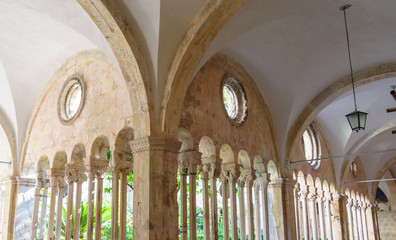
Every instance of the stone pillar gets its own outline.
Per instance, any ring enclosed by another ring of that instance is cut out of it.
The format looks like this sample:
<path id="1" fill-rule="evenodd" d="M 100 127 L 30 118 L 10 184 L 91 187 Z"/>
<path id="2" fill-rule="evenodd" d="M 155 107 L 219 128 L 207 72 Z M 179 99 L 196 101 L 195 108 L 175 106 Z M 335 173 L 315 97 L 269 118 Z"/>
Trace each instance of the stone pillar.
<path id="1" fill-rule="evenodd" d="M 376 211 L 377 205 L 375 204 L 368 204 L 368 211 L 369 219 L 368 217 L 369 238 L 371 240 L 375 240 L 379 239 L 377 226 Z"/>
<path id="2" fill-rule="evenodd" d="M 361 211 L 362 223 L 363 230 L 363 234 L 364 240 L 368 240 L 368 236 L 367 221 L 366 212 L 367 208 L 367 204 L 365 202 L 361 201 L 360 207 Z"/>
<path id="3" fill-rule="evenodd" d="M 318 234 L 318 230 L 316 205 L 316 197 L 317 199 L 316 188 L 314 187 L 309 187 L 308 199 L 309 207 L 309 211 L 311 223 L 312 234 L 312 238 L 313 240 L 317 240 L 319 239 Z"/>
<path id="4" fill-rule="evenodd" d="M 63 194 L 65 183 L 64 179 L 58 179 L 58 185 L 57 204 L 56 219 L 55 238 L 57 240 L 59 240 L 61 235 L 61 228 L 63 209 L 62 211 L 63 201 Z"/>
<path id="5" fill-rule="evenodd" d="M 358 238 L 359 240 L 363 240 L 363 236 L 362 221 L 361 213 L 360 208 L 360 201 L 356 200 L 355 199 L 354 205 L 355 203 L 355 209 L 357 218 L 358 234 Z"/>
<path id="6" fill-rule="evenodd" d="M 326 240 L 326 231 L 325 226 L 324 215 L 323 204 L 324 194 L 323 190 L 318 189 L 317 192 L 317 200 L 318 212 L 320 232 L 320 238 L 324 240 L 325 238 Z"/>
<path id="7" fill-rule="evenodd" d="M 112 185 L 113 186 L 112 191 L 112 239 L 126 240 L 126 231 L 127 209 L 127 189 L 128 183 L 127 181 L 128 175 L 133 169 L 133 155 L 128 150 L 122 149 L 116 143 L 116 148 L 114 152 L 113 156 L 110 162 L 110 170 L 113 176 Z M 107 159 L 101 158 L 96 158 L 95 161 L 95 165 L 98 173 L 106 171 L 108 163 Z M 120 218 L 119 235 L 118 233 L 118 207 L 120 207 Z M 119 176 L 121 174 L 121 185 L 119 188 Z M 120 194 L 120 201 L 117 200 Z"/>
<path id="8" fill-rule="evenodd" d="M 237 218 L 237 213 L 236 192 L 236 182 L 240 174 L 239 165 L 240 164 L 232 163 L 221 164 L 221 174 L 222 176 L 226 176 L 230 185 L 230 189 L 231 215 L 231 238 L 234 240 L 234 239 L 238 239 Z"/>
<path id="9" fill-rule="evenodd" d="M 348 239 L 347 221 L 346 198 L 347 200 L 346 195 L 335 193 L 332 195 L 333 199 L 333 203 L 332 201 L 333 209 L 334 222 L 333 225 L 333 238 L 336 239 Z"/>
<path id="10" fill-rule="evenodd" d="M 291 179 L 285 178 L 276 178 L 271 180 L 269 187 L 273 195 L 273 199 L 275 199 L 277 204 L 280 203 L 279 215 L 274 217 L 280 217 L 276 220 L 279 222 L 279 227 L 278 225 L 277 229 L 279 236 L 279 238 L 284 240 L 289 239 L 295 239 L 296 235 L 295 226 L 294 210 L 293 189 L 296 181 Z"/>
<path id="11" fill-rule="evenodd" d="M 254 199 L 255 211 L 254 209 L 255 215 L 255 226 L 254 224 L 256 238 L 258 239 L 262 239 L 261 236 L 261 223 L 262 221 L 264 226 L 265 223 L 265 221 L 264 218 L 261 222 L 260 216 L 260 213 L 263 212 L 259 209 L 261 209 L 260 204 L 260 188 L 259 181 L 256 179 L 254 182 Z M 250 235 L 249 238 L 250 240 Z M 265 235 L 265 232 L 264 233 Z"/>
<path id="12" fill-rule="evenodd" d="M 48 189 L 48 181 L 47 183 L 47 185 L 43 192 L 42 199 L 41 213 L 40 220 L 39 236 L 39 240 L 43 240 L 44 238 L 46 223 L 46 215 L 47 207 Z"/>
<path id="13" fill-rule="evenodd" d="M 327 240 L 333 240 L 333 236 L 332 221 L 331 206 L 332 198 L 332 194 L 329 192 L 325 192 L 324 197 L 324 201 L 325 213 L 326 230 L 326 234 Z"/>
<path id="14" fill-rule="evenodd" d="M 6 188 L 5 194 L 4 213 L 3 212 L 2 225 L 3 225 L 2 230 L 2 239 L 6 240 L 13 239 L 14 239 L 14 232 L 15 224 L 16 210 L 18 190 L 18 177 L 8 177 L 3 180 L 3 184 L 5 184 Z"/>
<path id="15" fill-rule="evenodd" d="M 180 230 L 181 240 L 187 240 L 188 231 L 187 230 L 188 226 L 187 225 L 187 175 L 189 163 L 189 159 L 185 158 L 184 158 L 182 154 L 179 154 L 178 161 L 178 165 L 180 176 L 180 190 L 181 195 L 180 214 L 181 221 L 180 226 Z M 206 226 L 206 223 L 203 225 Z"/>
<path id="16" fill-rule="evenodd" d="M 178 239 L 177 183 L 176 179 L 177 171 L 177 155 L 181 145 L 179 141 L 172 139 L 161 137 L 145 137 L 131 141 L 131 146 L 134 156 L 134 202 L 133 206 L 134 212 L 133 216 L 134 230 L 134 239 Z"/>
<path id="17" fill-rule="evenodd" d="M 66 179 L 68 185 L 67 194 L 67 204 L 66 215 L 65 236 L 65 240 L 69 240 L 71 239 L 72 229 L 71 231 L 72 221 L 73 200 L 74 190 L 74 184 L 77 179 L 76 173 L 75 173 L 69 163 L 66 166 L 66 172 L 65 181 Z"/>
<path id="18" fill-rule="evenodd" d="M 202 182 L 203 198 L 203 220 L 204 236 L 204 240 L 209 240 L 210 238 L 210 223 L 209 216 L 210 218 L 209 207 L 209 200 L 208 175 L 209 167 L 207 164 L 203 164 L 197 167 L 200 172 L 200 178 Z"/>
<path id="19" fill-rule="evenodd" d="M 38 172 L 37 177 L 37 181 L 35 187 L 35 191 L 33 209 L 32 223 L 31 230 L 31 239 L 33 240 L 37 239 L 38 215 L 40 199 L 40 194 L 42 189 L 47 189 L 48 187 L 48 181 L 49 181 L 46 177 L 46 173 L 44 172 Z M 40 219 L 40 230 L 42 226 L 41 220 L 42 216 Z M 44 201 L 44 197 L 43 195 L 43 199 Z"/>
<path id="20" fill-rule="evenodd" d="M 102 219 L 102 211 L 103 191 L 103 180 L 105 171 L 104 169 L 102 170 L 97 172 L 96 179 L 97 179 L 96 186 L 96 212 L 95 231 L 95 240 L 101 240 Z"/>
<path id="21" fill-rule="evenodd" d="M 310 238 L 309 229 L 309 221 L 307 207 L 307 200 L 308 190 L 308 186 L 305 185 L 300 187 L 299 197 L 301 202 L 302 207 L 303 225 L 303 235 L 304 239 L 312 239 Z"/>
<path id="22" fill-rule="evenodd" d="M 82 187 L 83 181 L 84 183 L 87 179 L 87 177 L 84 172 L 84 171 L 78 173 L 78 180 L 76 181 L 77 185 L 75 208 L 74 221 L 74 235 L 73 239 L 79 239 L 80 233 L 80 228 L 81 208 L 81 203 Z"/>
<path id="23" fill-rule="evenodd" d="M 88 210 L 87 217 L 87 240 L 92 240 L 93 238 L 93 234 L 94 206 L 94 202 L 95 182 L 96 170 L 92 169 L 90 165 L 88 165 L 89 170 L 88 173 L 88 207 L 87 212 Z M 113 198 L 112 210 L 114 205 L 118 207 L 118 198 L 117 198 L 115 202 Z M 118 214 L 114 214 L 112 211 L 112 219 L 115 215 L 118 219 Z M 113 191 L 117 189 L 117 193 L 116 195 L 118 196 L 118 189 L 119 188 L 115 189 L 113 184 Z M 112 224 L 112 234 L 114 229 Z M 113 234 L 112 236 L 114 240 L 115 239 L 116 239 Z"/>
<path id="24" fill-rule="evenodd" d="M 300 229 L 300 214 L 299 209 L 300 211 L 299 204 L 298 193 L 300 189 L 299 188 L 299 183 L 296 183 L 294 190 L 294 200 L 295 210 L 296 228 L 296 235 L 297 239 L 299 239 L 301 238 Z"/>
<path id="25" fill-rule="evenodd" d="M 228 212 L 229 214 L 228 207 L 228 178 L 226 173 L 224 173 L 224 175 L 222 170 L 220 177 L 220 178 L 222 185 L 222 203 L 223 223 L 223 239 L 229 239 L 229 223 Z"/>
<path id="26" fill-rule="evenodd" d="M 48 174 L 50 179 L 51 191 L 50 205 L 48 221 L 47 240 L 55 239 L 54 238 L 54 224 L 55 208 L 58 197 L 58 204 L 56 224 L 56 229 L 58 229 L 59 224 L 59 230 L 55 232 L 56 237 L 58 232 L 59 238 L 55 238 L 56 239 L 60 239 L 60 224 L 62 212 L 62 207 L 63 191 L 64 183 L 65 169 L 64 165 L 61 166 L 55 167 L 48 169 Z M 59 204 L 60 201 L 60 206 Z"/>
<path id="27" fill-rule="evenodd" d="M 348 223 L 348 232 L 349 238 L 350 240 L 354 240 L 354 234 L 353 225 L 354 227 L 352 213 L 353 199 L 352 199 L 349 197 L 348 196 L 346 208 L 347 209 Z"/>
<path id="28" fill-rule="evenodd" d="M 266 173 L 257 173 L 257 179 L 261 190 L 261 194 L 262 210 L 261 208 L 262 216 L 262 221 L 261 221 L 263 232 L 263 239 L 265 240 L 269 240 L 269 230 L 270 232 L 269 225 L 269 221 L 268 210 L 269 212 L 268 205 L 268 185 L 270 181 L 270 174 Z"/>
<path id="29" fill-rule="evenodd" d="M 246 224 L 245 209 L 247 209 L 248 216 L 247 217 L 248 229 L 249 239 L 254 239 L 254 224 L 253 211 L 252 190 L 252 186 L 255 179 L 255 173 L 254 169 L 248 168 L 241 168 L 240 172 L 240 177 L 238 178 L 239 192 L 240 220 L 241 240 L 246 240 Z M 245 193 L 245 189 L 246 187 L 246 192 L 247 200 L 245 205 L 245 198 L 244 200 Z"/>
<path id="30" fill-rule="evenodd" d="M 189 187 L 189 196 L 190 226 L 190 240 L 196 240 L 196 181 L 197 165 L 202 163 L 201 162 L 201 153 L 194 151 L 188 151 L 179 154 L 179 158 L 183 158 L 188 159 L 188 163 Z M 216 211 L 217 209 L 217 199 L 216 201 Z M 217 218 L 217 210 L 216 212 L 216 220 Z M 211 180 L 211 185 L 212 183 L 212 178 Z M 217 233 L 217 229 L 216 227 L 216 231 Z M 217 195 L 216 193 L 215 196 Z"/>
<path id="31" fill-rule="evenodd" d="M 209 164 L 209 173 L 208 171 L 210 182 L 211 191 L 210 198 L 210 212 L 211 234 L 211 239 L 218 239 L 218 218 L 217 197 L 217 186 L 216 184 L 217 178 L 219 174 L 219 170 L 217 166 L 218 165 L 215 158 L 203 158 L 201 163 Z"/>

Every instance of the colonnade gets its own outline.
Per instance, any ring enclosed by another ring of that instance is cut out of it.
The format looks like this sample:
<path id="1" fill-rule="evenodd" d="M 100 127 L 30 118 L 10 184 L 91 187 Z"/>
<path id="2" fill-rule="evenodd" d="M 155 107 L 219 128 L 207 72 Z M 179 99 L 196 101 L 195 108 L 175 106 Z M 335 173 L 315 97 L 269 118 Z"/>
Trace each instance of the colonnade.
<path id="1" fill-rule="evenodd" d="M 104 190 L 103 181 L 105 172 L 111 172 L 113 177 L 112 186 L 112 217 L 111 221 L 112 233 L 112 239 L 126 240 L 127 187 L 127 174 L 133 170 L 133 156 L 129 146 L 130 137 L 125 137 L 125 134 L 121 134 L 117 140 L 113 158 L 110 157 L 109 143 L 106 137 L 102 136 L 95 139 L 91 151 L 91 155 L 88 161 L 84 162 L 86 154 L 84 145 L 80 144 L 75 145 L 69 161 L 68 162 L 67 155 L 63 150 L 56 153 L 53 161 L 52 167 L 47 170 L 49 163 L 48 159 L 44 155 L 40 160 L 37 169 L 37 181 L 35 189 L 35 193 L 32 224 L 31 239 L 46 239 L 50 240 L 54 239 L 59 240 L 63 235 L 65 240 L 76 239 L 83 237 L 88 240 L 101 240 L 103 194 Z M 85 236 L 81 236 L 80 232 L 81 202 L 83 191 L 83 183 L 88 180 L 88 188 L 87 232 Z M 64 232 L 62 232 L 62 223 L 64 190 L 67 186 L 67 195 L 66 220 Z M 46 197 L 48 193 L 48 185 L 50 185 L 50 194 L 47 235 L 48 236 L 44 237 L 47 205 Z M 42 196 L 41 201 L 41 211 L 40 222 L 38 219 L 40 196 Z"/>
<path id="2" fill-rule="evenodd" d="M 199 144 L 199 151 L 192 150 L 192 145 L 183 143 L 182 147 L 179 153 L 178 164 L 180 175 L 180 218 L 179 227 L 180 235 L 182 240 L 192 239 L 193 240 L 197 239 L 196 204 L 196 175 L 198 171 L 202 189 L 203 217 L 203 239 L 219 239 L 219 217 L 223 218 L 223 239 L 262 239 L 261 236 L 264 233 L 263 239 L 269 239 L 268 214 L 268 185 L 270 180 L 265 163 L 259 156 L 255 158 L 253 167 L 249 158 L 245 151 L 240 151 L 238 155 L 238 160 L 235 161 L 233 153 L 229 145 L 224 144 L 220 150 L 220 155 L 218 160 L 213 142 L 209 137 L 203 137 Z M 222 198 L 221 211 L 219 208 L 217 202 L 218 197 Z M 219 180 L 221 184 L 221 189 L 217 190 L 217 183 Z M 187 199 L 187 179 L 188 177 L 189 193 Z M 188 214 L 190 218 L 189 226 L 187 220 Z"/>

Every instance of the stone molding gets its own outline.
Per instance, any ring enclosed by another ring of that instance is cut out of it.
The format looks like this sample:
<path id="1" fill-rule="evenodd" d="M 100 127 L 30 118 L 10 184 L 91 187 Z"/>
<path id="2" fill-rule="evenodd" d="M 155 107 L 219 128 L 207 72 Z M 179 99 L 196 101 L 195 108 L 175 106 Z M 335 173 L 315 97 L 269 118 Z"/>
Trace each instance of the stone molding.
<path id="1" fill-rule="evenodd" d="M 87 177 L 85 173 L 86 169 L 84 165 L 83 164 L 75 163 L 68 163 L 67 165 L 66 163 L 65 177 L 65 181 L 69 183 L 70 184 L 74 182 L 76 182 L 81 183 L 86 181 L 87 179 Z"/>
<path id="2" fill-rule="evenodd" d="M 131 148 L 133 153 L 138 153 L 147 151 L 151 150 L 158 151 L 162 151 L 174 153 L 178 153 L 182 143 L 180 141 L 170 138 L 161 137 L 153 136 L 148 136 L 150 137 L 146 137 L 138 139 L 132 140 L 130 143 Z"/>
<path id="3" fill-rule="evenodd" d="M 123 151 L 115 150 L 113 156 L 113 161 L 110 161 L 110 167 L 110 171 L 115 172 L 120 172 L 124 174 L 127 174 L 133 170 L 133 155 L 130 153 Z M 109 164 L 109 161 L 105 160 L 106 162 L 107 163 L 102 162 L 100 166 L 97 167 L 100 169 L 107 168 Z M 102 158 L 101 161 L 103 161 Z"/>
<path id="4" fill-rule="evenodd" d="M 221 164 L 221 168 L 220 179 L 225 183 L 235 183 L 240 175 L 240 165 L 235 163 L 228 163 L 226 164 Z"/>
<path id="5" fill-rule="evenodd" d="M 296 180 L 291 179 L 287 178 L 274 178 L 276 179 L 271 179 L 271 183 L 270 181 L 268 188 L 282 188 L 280 187 L 287 188 L 294 188 L 295 184 L 296 184 Z"/>
<path id="6" fill-rule="evenodd" d="M 247 186 L 251 186 L 253 182 L 256 178 L 255 171 L 254 169 L 249 169 L 241 168 L 240 171 L 240 175 L 237 181 L 239 186 L 243 187 Z"/>

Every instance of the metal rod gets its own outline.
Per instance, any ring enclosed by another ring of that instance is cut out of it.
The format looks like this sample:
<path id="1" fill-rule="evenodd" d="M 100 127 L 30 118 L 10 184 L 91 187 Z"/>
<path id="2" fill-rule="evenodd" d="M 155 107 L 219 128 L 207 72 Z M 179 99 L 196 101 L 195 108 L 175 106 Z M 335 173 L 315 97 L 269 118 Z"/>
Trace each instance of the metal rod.
<path id="1" fill-rule="evenodd" d="M 353 157 L 367 155 L 382 153 L 391 152 L 396 151 L 396 149 L 389 149 L 385 150 L 376 151 L 361 153 L 349 154 L 336 156 L 321 158 L 312 159 L 308 160 L 299 160 L 291 162 L 289 163 L 298 163 L 312 161 L 318 161 L 334 159 L 341 158 Z"/>
<path id="2" fill-rule="evenodd" d="M 0 163 L 7 164 L 11 164 L 11 162 L 8 162 L 0 161 Z"/>
<path id="3" fill-rule="evenodd" d="M 353 74 L 353 70 L 351 61 L 350 44 L 348 29 L 347 22 L 346 13 L 346 9 L 347 9 L 353 5 L 346 4 L 340 8 L 343 12 L 344 16 L 344 21 L 346 33 L 347 46 L 348 52 L 349 61 L 350 69 L 350 73 L 352 84 L 353 89 L 353 93 L 354 101 L 355 111 L 357 111 L 357 105 L 356 101 L 355 88 Z"/>
<path id="4" fill-rule="evenodd" d="M 344 182 L 344 184 L 355 183 L 360 183 L 375 182 L 389 181 L 393 181 L 396 180 L 396 178 L 393 178 L 389 179 L 382 179 L 368 180 L 356 181 L 348 182 Z"/>

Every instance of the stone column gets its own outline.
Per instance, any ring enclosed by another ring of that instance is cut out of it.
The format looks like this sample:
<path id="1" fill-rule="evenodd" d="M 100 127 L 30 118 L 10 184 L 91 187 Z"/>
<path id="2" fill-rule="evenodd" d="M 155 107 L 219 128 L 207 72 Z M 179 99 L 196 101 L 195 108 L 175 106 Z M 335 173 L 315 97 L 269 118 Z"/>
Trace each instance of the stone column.
<path id="1" fill-rule="evenodd" d="M 126 231 L 127 209 L 127 197 L 128 175 L 133 169 L 133 155 L 128 150 L 122 149 L 116 144 L 116 149 L 115 149 L 113 157 L 110 162 L 110 170 L 113 174 L 113 178 L 112 187 L 113 185 L 112 194 L 112 239 L 126 240 Z M 96 160 L 96 165 L 99 172 L 103 172 L 107 169 L 108 161 L 105 159 L 101 158 Z M 119 194 L 121 194 L 119 204 L 120 202 L 120 231 L 118 237 L 118 198 Z M 121 185 L 119 190 L 119 174 L 121 174 Z"/>
<path id="2" fill-rule="evenodd" d="M 361 205 L 360 206 L 361 210 L 362 224 L 363 230 L 363 234 L 364 240 L 368 240 L 368 234 L 367 221 L 366 212 L 367 208 L 367 204 L 365 202 L 361 201 Z"/>
<path id="3" fill-rule="evenodd" d="M 16 210 L 18 190 L 18 177 L 9 177 L 3 180 L 3 182 L 6 187 L 5 196 L 4 211 L 2 221 L 3 221 L 2 234 L 2 239 L 6 240 L 10 239 L 14 239 L 15 218 L 16 214 Z"/>
<path id="4" fill-rule="evenodd" d="M 228 180 L 227 173 L 222 171 L 220 177 L 220 178 L 222 185 L 222 201 L 223 225 L 223 239 L 229 239 L 229 227 L 228 208 Z"/>
<path id="5" fill-rule="evenodd" d="M 257 179 L 261 189 L 261 194 L 262 210 L 261 208 L 262 215 L 262 219 L 261 223 L 262 223 L 263 234 L 264 240 L 269 240 L 269 219 L 268 210 L 269 212 L 268 205 L 268 185 L 270 181 L 270 174 L 266 173 L 257 173 Z"/>
<path id="6" fill-rule="evenodd" d="M 368 204 L 369 221 L 368 226 L 370 231 L 369 232 L 369 239 L 371 240 L 375 240 L 379 239 L 377 226 L 376 211 L 377 205 L 375 204 Z"/>
<path id="7" fill-rule="evenodd" d="M 96 177 L 97 181 L 96 184 L 96 212 L 95 231 L 95 240 L 101 240 L 101 236 L 102 218 L 102 210 L 103 190 L 103 181 L 105 170 L 105 169 L 98 171 Z"/>
<path id="8" fill-rule="evenodd" d="M 46 223 L 46 215 L 47 207 L 48 189 L 48 182 L 47 182 L 46 186 L 44 189 L 42 197 L 42 202 L 40 220 L 39 238 L 39 240 L 43 240 L 44 238 Z M 50 180 L 46 180 L 48 181 Z"/>
<path id="9" fill-rule="evenodd" d="M 352 199 L 352 206 L 351 208 L 353 221 L 354 237 L 354 239 L 359 239 L 358 232 L 358 222 L 357 217 L 356 204 L 356 200 Z"/>
<path id="10" fill-rule="evenodd" d="M 94 202 L 95 182 L 96 170 L 92 169 L 90 165 L 88 165 L 89 170 L 88 175 L 88 207 L 87 212 L 88 210 L 87 217 L 87 240 L 92 240 L 93 238 L 93 233 L 94 207 Z M 113 209 L 113 205 L 118 206 L 118 199 L 117 198 L 115 203 L 114 198 L 112 202 L 113 202 L 112 207 Z M 119 217 L 117 216 L 119 215 L 114 215 L 113 211 L 112 213 L 112 217 L 115 216 Z M 114 191 L 114 184 L 112 190 Z M 118 193 L 117 191 L 117 195 L 118 197 Z M 113 234 L 112 237 L 114 237 Z M 113 204 L 116 203 L 117 203 L 117 204 Z M 113 226 L 112 229 L 113 231 Z M 115 239 L 117 238 L 112 238 Z"/>
<path id="11" fill-rule="evenodd" d="M 358 236 L 359 240 L 363 240 L 363 236 L 362 221 L 361 213 L 360 208 L 360 201 L 356 200 L 355 201 L 355 209 L 357 217 L 358 234 Z"/>
<path id="12" fill-rule="evenodd" d="M 239 165 L 240 164 L 232 163 L 221 164 L 221 175 L 226 176 L 230 185 L 230 189 L 231 215 L 231 238 L 234 240 L 234 239 L 238 239 L 237 218 L 237 213 L 236 192 L 236 182 L 240 174 Z"/>
<path id="13" fill-rule="evenodd" d="M 342 194 L 335 193 L 332 195 L 333 199 L 333 203 L 332 201 L 333 209 L 333 230 L 335 229 L 337 231 L 333 231 L 333 237 L 335 239 L 348 239 L 347 220 L 346 199 L 346 195 Z"/>
<path id="14" fill-rule="evenodd" d="M 180 191 L 181 195 L 180 214 L 181 221 L 180 226 L 180 230 L 181 240 L 187 240 L 188 231 L 187 230 L 188 226 L 187 225 L 187 175 L 189 163 L 189 159 L 185 158 L 184 158 L 182 154 L 179 154 L 178 161 L 178 165 L 180 176 Z M 206 224 L 203 225 L 206 226 Z"/>
<path id="15" fill-rule="evenodd" d="M 299 209 L 300 211 L 299 204 L 298 194 L 299 190 L 299 183 L 296 183 L 294 190 L 294 200 L 295 210 L 296 228 L 296 235 L 297 239 L 299 239 L 301 238 L 300 233 L 300 224 L 299 219 L 300 214 Z"/>
<path id="16" fill-rule="evenodd" d="M 64 179 L 62 178 L 58 178 L 58 181 L 57 186 L 58 184 L 57 204 L 56 219 L 55 238 L 57 240 L 59 240 L 61 235 L 61 228 L 63 209 L 62 211 L 63 201 L 63 194 L 65 183 Z"/>
<path id="17" fill-rule="evenodd" d="M 255 226 L 254 224 L 256 238 L 259 239 L 261 239 L 261 224 L 260 213 L 262 212 L 260 209 L 260 186 L 259 181 L 257 178 L 254 182 L 254 198 L 255 204 L 254 202 L 255 208 Z M 263 225 L 265 225 L 265 221 L 263 218 L 262 223 L 263 221 Z M 266 233 L 265 231 L 264 234 Z M 250 239 L 250 236 L 249 237 Z"/>
<path id="18" fill-rule="evenodd" d="M 238 194 L 239 208 L 240 229 L 240 239 L 242 240 L 246 240 L 246 230 L 245 211 L 245 201 L 244 197 L 245 191 L 245 184 L 244 180 L 239 177 L 237 181 L 239 188 Z"/>
<path id="19" fill-rule="evenodd" d="M 299 197 L 301 202 L 302 207 L 303 225 L 303 235 L 304 239 L 312 239 L 310 238 L 309 229 L 309 221 L 307 207 L 307 206 L 308 186 L 305 185 L 300 187 Z"/>
<path id="20" fill-rule="evenodd" d="M 133 216 L 134 230 L 134 239 L 178 239 L 178 228 L 177 183 L 176 179 L 177 171 L 177 158 L 181 143 L 177 140 L 161 137 L 145 137 L 131 141 L 131 146 L 134 156 L 134 202 L 133 206 L 134 212 Z"/>
<path id="21" fill-rule="evenodd" d="M 201 153 L 200 153 L 196 151 L 187 151 L 189 152 L 184 152 L 179 154 L 185 155 L 181 157 L 189 159 L 188 173 L 189 177 L 189 196 L 190 226 L 190 240 L 196 240 L 196 181 L 197 165 L 202 163 L 201 162 Z M 217 209 L 217 199 L 216 201 L 216 211 Z M 216 212 L 216 220 L 217 218 L 217 210 Z M 211 180 L 211 185 L 212 183 L 212 178 Z"/>
<path id="22" fill-rule="evenodd" d="M 74 230 L 73 239 L 79 239 L 80 233 L 80 228 L 81 208 L 81 203 L 82 187 L 83 181 L 84 183 L 87 179 L 87 177 L 84 172 L 85 171 L 85 167 L 83 167 L 77 172 L 78 178 L 76 182 L 77 183 L 76 196 L 74 220 Z"/>
<path id="23" fill-rule="evenodd" d="M 211 239 L 218 239 L 218 218 L 217 197 L 217 186 L 216 184 L 217 178 L 219 174 L 219 168 L 218 170 L 216 159 L 205 159 L 205 163 L 206 162 L 210 161 L 209 166 L 210 166 L 209 170 L 210 188 L 211 186 L 210 205 L 211 209 L 210 210 L 211 234 Z"/>
<path id="24" fill-rule="evenodd" d="M 208 177 L 209 165 L 205 164 L 203 164 L 197 167 L 200 172 L 200 178 L 202 182 L 203 198 L 203 218 L 204 238 L 205 240 L 209 240 L 210 238 L 210 223 L 209 216 L 210 218 L 209 207 L 209 200 Z"/>
<path id="25" fill-rule="evenodd" d="M 254 169 L 243 169 L 243 173 L 241 173 L 245 176 L 246 196 L 247 214 L 248 233 L 249 239 L 254 239 L 254 224 L 253 203 L 253 183 L 256 178 L 256 175 Z"/>
<path id="26" fill-rule="evenodd" d="M 309 207 L 309 212 L 311 221 L 312 237 L 313 240 L 318 240 L 318 231 L 316 205 L 316 197 L 317 199 L 316 188 L 314 187 L 309 187 L 308 199 Z"/>
<path id="27" fill-rule="evenodd" d="M 323 204 L 324 194 L 323 190 L 318 189 L 317 192 L 317 198 L 318 214 L 319 220 L 320 234 L 320 238 L 324 240 L 325 238 L 326 240 L 326 231 L 325 226 L 324 215 Z"/>
<path id="28" fill-rule="evenodd" d="M 58 195 L 58 201 L 57 220 L 57 224 L 59 221 L 59 230 L 60 228 L 60 224 L 59 219 L 61 219 L 62 209 L 60 204 L 60 214 L 58 214 L 59 210 L 59 203 L 63 198 L 64 177 L 65 173 L 65 168 L 63 165 L 58 168 L 52 168 L 48 170 L 48 174 L 50 178 L 51 191 L 50 206 L 48 221 L 47 240 L 53 239 L 54 233 L 54 225 L 55 221 L 54 221 L 56 201 Z M 60 189 L 62 190 L 58 190 L 58 188 Z M 58 223 L 56 226 L 58 227 Z M 55 231 L 55 235 L 56 237 L 56 233 Z"/>
<path id="29" fill-rule="evenodd" d="M 348 197 L 346 206 L 348 219 L 348 232 L 349 238 L 350 240 L 354 240 L 355 239 L 354 236 L 353 227 L 352 212 L 353 199 L 352 199 L 349 197 Z"/>
<path id="30" fill-rule="evenodd" d="M 37 237 L 38 218 L 39 203 L 40 199 L 40 194 L 42 187 L 42 183 L 40 178 L 38 176 L 35 188 L 34 200 L 33 209 L 32 221 L 31 230 L 31 240 L 35 240 Z"/>
<path id="31" fill-rule="evenodd" d="M 66 172 L 65 181 L 66 179 L 68 185 L 67 194 L 67 206 L 66 215 L 65 236 L 65 240 L 69 240 L 71 239 L 72 229 L 71 231 L 72 221 L 73 200 L 74 190 L 74 184 L 76 180 L 77 182 L 77 176 L 75 172 L 72 168 L 71 164 L 67 164 L 66 167 Z"/>
<path id="32" fill-rule="evenodd" d="M 296 235 L 295 229 L 294 206 L 293 195 L 293 191 L 296 181 L 291 179 L 285 178 L 273 178 L 269 184 L 269 189 L 271 189 L 271 194 L 273 194 L 273 198 L 277 200 L 276 204 L 277 203 L 281 204 L 280 209 L 279 216 L 275 216 L 277 219 L 279 226 L 277 226 L 277 230 L 279 234 L 280 239 L 294 239 Z"/>

